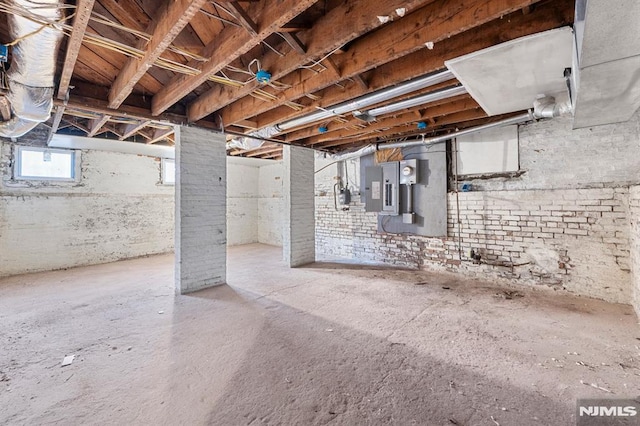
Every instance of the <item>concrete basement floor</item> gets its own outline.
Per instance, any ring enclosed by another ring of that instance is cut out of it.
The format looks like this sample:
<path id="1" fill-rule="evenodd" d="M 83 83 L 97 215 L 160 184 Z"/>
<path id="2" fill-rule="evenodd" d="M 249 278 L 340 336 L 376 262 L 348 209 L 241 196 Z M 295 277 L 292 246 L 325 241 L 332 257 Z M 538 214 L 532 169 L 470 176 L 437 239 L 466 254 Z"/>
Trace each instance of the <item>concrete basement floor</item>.
<path id="1" fill-rule="evenodd" d="M 339 264 L 319 264 L 292 270 L 284 268 L 280 249 L 260 244 L 229 249 L 229 285 L 178 297 L 173 294 L 173 256 L 166 255 L 69 270 L 12 277 L 0 281 L 0 424 L 116 424 L 313 425 L 317 424 L 478 425 L 574 425 L 576 397 L 634 397 L 640 394 L 640 330 L 630 307 L 540 290 L 517 288 L 522 297 L 505 298 L 505 288 L 452 275 L 392 270 L 374 270 Z M 76 354 L 73 365 L 61 367 L 64 355 Z"/>

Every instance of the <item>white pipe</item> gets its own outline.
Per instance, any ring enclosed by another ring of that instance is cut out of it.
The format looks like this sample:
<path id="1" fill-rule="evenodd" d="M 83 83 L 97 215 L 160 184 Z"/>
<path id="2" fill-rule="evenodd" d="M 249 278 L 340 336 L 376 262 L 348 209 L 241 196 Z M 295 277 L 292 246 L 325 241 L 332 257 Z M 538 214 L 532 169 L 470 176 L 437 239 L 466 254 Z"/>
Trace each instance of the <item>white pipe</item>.
<path id="1" fill-rule="evenodd" d="M 368 111 L 364 114 L 374 118 L 378 116 L 391 113 L 405 109 L 452 97 L 468 93 L 464 86 L 457 86 L 455 87 L 441 90 L 429 93 L 409 99 L 388 105 L 382 106 Z"/>
<path id="2" fill-rule="evenodd" d="M 279 131 L 283 131 L 308 124 L 355 111 L 400 96 L 443 82 L 453 79 L 454 77 L 450 71 L 446 70 L 438 73 L 425 76 L 414 79 L 399 85 L 384 89 L 329 108 L 275 125 L 275 129 Z"/>
<path id="3" fill-rule="evenodd" d="M 534 121 L 535 119 L 531 111 L 529 112 L 500 121 L 486 124 L 448 134 L 430 138 L 423 138 L 418 140 L 393 143 L 388 144 L 380 143 L 368 145 L 354 152 L 339 154 L 335 154 L 330 157 L 334 160 L 339 161 L 362 157 L 366 155 L 371 154 L 378 150 L 383 149 L 403 148 L 417 146 L 425 146 L 443 142 L 453 138 L 493 128 L 501 127 L 509 125 L 519 124 L 528 121 Z"/>
<path id="4" fill-rule="evenodd" d="M 523 114 L 499 121 L 478 126 L 458 131 L 452 133 L 425 139 L 423 140 L 399 142 L 388 144 L 381 143 L 377 145 L 379 149 L 383 149 L 402 148 L 421 145 L 429 145 L 442 142 L 457 137 L 474 133 L 481 131 L 499 127 L 503 127 L 509 125 L 519 124 L 526 121 L 534 121 L 535 119 L 531 111 Z"/>

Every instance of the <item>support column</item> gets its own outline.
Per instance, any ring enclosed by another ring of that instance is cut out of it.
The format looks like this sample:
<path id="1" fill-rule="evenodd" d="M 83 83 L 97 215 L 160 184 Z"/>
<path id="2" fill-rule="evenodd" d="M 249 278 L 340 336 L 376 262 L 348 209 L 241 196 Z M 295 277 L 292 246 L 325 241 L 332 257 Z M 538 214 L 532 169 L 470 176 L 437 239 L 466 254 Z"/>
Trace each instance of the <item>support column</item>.
<path id="1" fill-rule="evenodd" d="M 224 135 L 203 129 L 182 126 L 179 130 L 176 141 L 175 218 L 175 282 L 177 294 L 183 294 L 226 283 L 226 143 Z"/>
<path id="2" fill-rule="evenodd" d="M 310 149 L 292 146 L 284 146 L 283 151 L 284 179 L 284 212 L 283 235 L 283 254 L 285 262 L 291 267 L 301 266 L 315 261 L 315 199 L 314 176 L 314 151 Z"/>

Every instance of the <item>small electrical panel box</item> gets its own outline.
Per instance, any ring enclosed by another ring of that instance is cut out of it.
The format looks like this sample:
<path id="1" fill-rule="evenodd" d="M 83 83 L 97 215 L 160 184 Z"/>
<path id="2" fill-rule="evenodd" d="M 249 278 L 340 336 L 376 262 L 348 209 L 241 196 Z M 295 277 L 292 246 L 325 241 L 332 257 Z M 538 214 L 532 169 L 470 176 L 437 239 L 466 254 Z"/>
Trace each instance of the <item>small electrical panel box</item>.
<path id="1" fill-rule="evenodd" d="M 340 205 L 349 205 L 351 201 L 351 194 L 349 189 L 347 188 L 342 188 L 344 189 L 340 189 L 340 191 L 338 195 L 338 201 Z"/>
<path id="2" fill-rule="evenodd" d="M 8 58 L 8 49 L 6 45 L 0 45 L 0 62 L 7 62 Z"/>
<path id="3" fill-rule="evenodd" d="M 409 160 L 403 160 L 399 162 L 400 176 L 400 184 L 406 185 L 410 185 L 417 184 L 418 180 L 418 159 L 411 159 Z"/>
<path id="4" fill-rule="evenodd" d="M 383 201 L 382 210 L 379 214 L 386 215 L 399 215 L 399 186 L 398 182 L 399 176 L 399 162 L 388 162 L 386 163 L 382 163 L 382 167 Z"/>

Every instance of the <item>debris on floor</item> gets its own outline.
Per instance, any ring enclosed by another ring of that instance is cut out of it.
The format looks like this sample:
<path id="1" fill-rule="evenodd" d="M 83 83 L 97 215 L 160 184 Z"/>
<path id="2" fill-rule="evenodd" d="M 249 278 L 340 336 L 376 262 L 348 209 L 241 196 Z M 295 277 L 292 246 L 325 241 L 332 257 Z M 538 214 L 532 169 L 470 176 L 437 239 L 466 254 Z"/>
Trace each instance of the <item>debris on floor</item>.
<path id="1" fill-rule="evenodd" d="M 609 393 L 613 393 L 612 391 L 605 388 L 599 386 L 595 383 L 589 383 L 582 380 L 579 382 L 585 385 L 590 386 L 596 389 Z"/>
<path id="2" fill-rule="evenodd" d="M 72 364 L 75 358 L 75 355 L 67 355 L 69 356 L 65 356 L 62 362 L 61 366 L 64 367 Z"/>
<path id="3" fill-rule="evenodd" d="M 509 300 L 516 298 L 520 298 L 524 297 L 524 295 L 518 291 L 512 290 L 502 290 L 501 292 L 497 293 L 496 292 L 496 297 L 500 297 Z"/>

